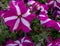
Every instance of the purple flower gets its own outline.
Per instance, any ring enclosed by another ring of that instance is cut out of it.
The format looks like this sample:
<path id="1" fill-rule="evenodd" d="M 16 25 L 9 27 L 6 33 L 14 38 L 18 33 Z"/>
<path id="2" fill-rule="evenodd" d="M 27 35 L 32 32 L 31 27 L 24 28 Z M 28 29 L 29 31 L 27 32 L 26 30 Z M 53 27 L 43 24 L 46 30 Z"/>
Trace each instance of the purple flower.
<path id="1" fill-rule="evenodd" d="M 48 43 L 47 46 L 60 46 L 60 38 L 55 39 L 57 40 L 53 40 Z"/>
<path id="2" fill-rule="evenodd" d="M 46 14 L 48 10 L 48 6 L 44 4 L 42 4 L 39 2 L 33 1 L 29 1 L 28 4 L 29 8 L 33 11 L 38 12 L 36 11 L 41 10 L 41 12 L 46 12 Z M 31 5 L 31 6 L 30 7 L 30 5 Z"/>
<path id="3" fill-rule="evenodd" d="M 38 18 L 43 26 L 46 26 L 48 28 L 54 28 L 60 32 L 60 22 L 56 22 L 56 21 L 49 18 L 48 19 L 48 15 L 44 12 L 40 12 L 39 16 L 38 17 Z"/>
<path id="4" fill-rule="evenodd" d="M 31 21 L 36 17 L 35 14 L 31 14 L 29 9 L 27 8 L 26 7 L 24 3 L 20 2 L 10 2 L 10 10 L 7 11 L 4 16 L 4 20 L 7 26 L 9 26 L 9 27 L 11 31 L 12 32 L 16 31 L 16 32 L 22 29 L 23 32 L 29 32 L 31 30 L 30 25 Z"/>
<path id="5" fill-rule="evenodd" d="M 11 40 L 9 40 L 6 42 L 6 46 L 34 46 L 34 43 L 32 42 L 30 37 L 26 36 L 27 37 L 19 38 L 19 39 L 15 41 Z"/>
<path id="6" fill-rule="evenodd" d="M 60 15 L 60 0 L 47 0 L 47 3 L 46 4 L 51 8 L 53 12 L 53 16 L 56 17 Z"/>

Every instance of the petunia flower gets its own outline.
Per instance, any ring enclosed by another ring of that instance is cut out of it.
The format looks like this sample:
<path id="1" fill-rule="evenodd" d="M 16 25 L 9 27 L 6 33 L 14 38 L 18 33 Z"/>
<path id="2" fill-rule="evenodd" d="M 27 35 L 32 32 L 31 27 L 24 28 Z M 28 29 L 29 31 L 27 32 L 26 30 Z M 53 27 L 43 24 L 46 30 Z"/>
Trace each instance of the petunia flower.
<path id="1" fill-rule="evenodd" d="M 34 46 L 34 43 L 32 42 L 30 37 L 26 36 L 27 37 L 20 38 L 17 40 L 16 41 L 10 40 L 6 42 L 6 46 Z"/>
<path id="2" fill-rule="evenodd" d="M 60 22 L 56 22 L 56 21 L 49 18 L 48 19 L 48 15 L 44 12 L 40 12 L 39 17 L 38 15 L 38 20 L 39 18 L 40 22 L 42 25 L 47 27 L 48 28 L 54 28 L 60 32 Z"/>
<path id="3" fill-rule="evenodd" d="M 42 12 L 43 12 L 47 13 L 48 9 L 48 6 L 44 4 L 39 3 L 41 2 L 34 1 L 30 1 L 29 0 L 28 5 L 31 10 L 36 12 L 40 10 Z"/>
<path id="4" fill-rule="evenodd" d="M 53 12 L 53 16 L 56 17 L 60 15 L 60 0 L 47 0 L 47 3 L 46 4 L 51 8 Z"/>
<path id="5" fill-rule="evenodd" d="M 53 40 L 51 41 L 45 46 L 60 46 L 60 38 L 58 38 L 55 40 L 51 39 Z M 50 40 L 50 39 L 49 38 L 49 40 Z"/>
<path id="6" fill-rule="evenodd" d="M 4 20 L 7 26 L 9 26 L 9 27 L 11 31 L 12 32 L 16 31 L 17 33 L 20 29 L 21 30 L 24 32 L 29 32 L 31 30 L 30 25 L 31 21 L 36 17 L 35 14 L 31 14 L 30 11 L 30 9 L 26 8 L 25 4 L 21 2 L 10 2 L 10 10 L 7 11 L 4 16 Z"/>

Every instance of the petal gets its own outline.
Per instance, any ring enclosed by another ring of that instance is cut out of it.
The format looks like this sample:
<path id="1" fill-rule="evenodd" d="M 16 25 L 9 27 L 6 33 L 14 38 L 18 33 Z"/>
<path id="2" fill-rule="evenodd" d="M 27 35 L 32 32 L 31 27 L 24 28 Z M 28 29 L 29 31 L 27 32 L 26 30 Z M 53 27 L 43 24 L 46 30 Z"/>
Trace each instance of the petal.
<path id="1" fill-rule="evenodd" d="M 16 46 L 18 44 L 7 44 L 9 45 L 5 45 L 8 46 Z"/>
<path id="2" fill-rule="evenodd" d="M 12 17 L 8 17 L 4 18 L 4 20 L 5 22 L 17 19 L 17 16 L 10 16 Z"/>
<path id="3" fill-rule="evenodd" d="M 43 21 L 47 19 L 48 19 L 48 15 L 44 12 L 40 12 L 39 16 L 38 17 L 39 20 L 43 20 Z"/>
<path id="4" fill-rule="evenodd" d="M 36 17 L 36 15 L 35 14 L 31 14 L 26 17 L 23 17 L 30 22 L 34 20 Z"/>
<path id="5" fill-rule="evenodd" d="M 20 44 L 21 44 L 19 40 L 14 41 L 15 43 Z"/>
<path id="6" fill-rule="evenodd" d="M 9 39 L 10 40 L 6 41 L 6 45 L 4 46 L 16 46 L 17 45 L 13 40 Z"/>
<path id="7" fill-rule="evenodd" d="M 7 22 L 6 23 L 6 24 L 9 28 L 12 33 L 13 31 L 12 32 L 14 25 L 16 21 L 17 20 L 12 20 Z"/>
<path id="8" fill-rule="evenodd" d="M 30 1 L 29 0 L 28 5 L 31 5 L 35 3 L 35 1 Z"/>
<path id="9" fill-rule="evenodd" d="M 22 18 L 21 19 L 22 23 L 27 27 L 30 29 L 31 29 L 30 26 L 30 24 L 26 19 Z"/>
<path id="10" fill-rule="evenodd" d="M 11 9 L 11 10 L 6 11 L 3 17 L 5 18 L 13 16 L 17 16 L 16 11 Z"/>
<path id="11" fill-rule="evenodd" d="M 22 18 L 21 19 L 22 24 L 21 27 L 22 25 L 22 30 L 25 32 L 29 32 L 31 30 L 30 25 L 30 24 L 26 19 Z"/>
<path id="12" fill-rule="evenodd" d="M 17 3 L 17 5 L 13 4 L 16 9 L 17 13 L 17 15 L 21 15 L 21 11 L 18 5 Z"/>
<path id="13" fill-rule="evenodd" d="M 31 41 L 30 40 L 26 40 L 23 42 L 31 43 Z"/>
<path id="14" fill-rule="evenodd" d="M 53 0 L 49 2 L 49 5 L 53 4 L 55 2 Z"/>
<path id="15" fill-rule="evenodd" d="M 24 36 L 21 40 L 21 43 L 23 43 L 25 38 Z"/>
<path id="16" fill-rule="evenodd" d="M 17 19 L 16 23 L 14 24 L 13 31 L 17 29 L 20 22 L 20 19 Z"/>
<path id="17" fill-rule="evenodd" d="M 59 3 L 60 3 L 60 0 L 55 0 Z"/>
<path id="18" fill-rule="evenodd" d="M 47 19 L 43 21 L 42 20 L 40 21 L 42 25 L 43 24 L 44 24 L 50 21 L 51 21 L 51 19 Z"/>
<path id="19" fill-rule="evenodd" d="M 22 15 L 26 13 L 28 9 L 27 8 L 25 4 L 21 2 L 18 2 L 18 5 L 20 9 Z"/>
<path id="20" fill-rule="evenodd" d="M 31 13 L 30 14 L 30 9 L 28 9 L 26 13 L 22 15 L 22 17 L 26 17 L 30 15 Z"/>

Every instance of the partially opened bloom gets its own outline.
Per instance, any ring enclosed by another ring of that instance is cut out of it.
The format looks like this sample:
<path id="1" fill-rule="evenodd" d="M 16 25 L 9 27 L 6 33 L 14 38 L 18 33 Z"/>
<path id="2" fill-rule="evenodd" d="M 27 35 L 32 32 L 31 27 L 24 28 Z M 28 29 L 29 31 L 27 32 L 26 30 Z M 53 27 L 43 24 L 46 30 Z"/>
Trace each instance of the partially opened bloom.
<path id="1" fill-rule="evenodd" d="M 60 15 L 60 0 L 47 0 L 47 3 L 46 4 L 51 8 L 53 12 L 53 16 L 55 16 L 55 17 Z"/>
<path id="2" fill-rule="evenodd" d="M 51 41 L 45 46 L 60 46 L 60 38 L 58 38 L 55 40 L 51 39 L 53 40 Z"/>
<path id="3" fill-rule="evenodd" d="M 30 37 L 26 36 L 27 37 L 20 38 L 17 40 L 16 41 L 10 40 L 6 42 L 6 46 L 34 46 L 34 43 L 32 42 Z"/>
<path id="4" fill-rule="evenodd" d="M 35 18 L 35 14 L 31 14 L 29 9 L 27 8 L 26 7 L 24 3 L 20 2 L 10 2 L 10 10 L 7 11 L 4 16 L 4 20 L 7 26 L 9 26 L 9 27 L 11 31 L 12 32 L 16 31 L 16 32 L 22 29 L 22 31 L 27 32 L 29 32 L 31 30 L 30 26 L 30 22 Z"/>
<path id="5" fill-rule="evenodd" d="M 59 31 L 60 33 L 60 22 L 56 22 L 55 20 L 50 19 L 46 13 L 44 12 L 40 12 L 39 16 L 38 17 L 38 18 L 43 26 L 46 26 L 48 28 L 53 28 Z"/>
<path id="6" fill-rule="evenodd" d="M 29 8 L 33 11 L 36 12 L 40 10 L 42 12 L 43 12 L 47 13 L 48 9 L 48 6 L 44 4 L 39 3 L 41 2 L 33 1 L 34 0 L 28 2 L 28 4 Z"/>

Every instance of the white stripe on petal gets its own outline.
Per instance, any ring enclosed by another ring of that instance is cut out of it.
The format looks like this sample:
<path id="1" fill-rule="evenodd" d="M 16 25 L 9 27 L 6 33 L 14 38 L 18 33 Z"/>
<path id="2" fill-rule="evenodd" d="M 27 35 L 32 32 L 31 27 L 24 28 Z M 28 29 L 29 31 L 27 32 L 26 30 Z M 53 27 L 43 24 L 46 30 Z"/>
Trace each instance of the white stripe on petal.
<path id="1" fill-rule="evenodd" d="M 50 1 L 49 4 L 50 5 L 54 3 L 54 1 Z"/>
<path id="2" fill-rule="evenodd" d="M 60 11 L 56 11 L 59 13 L 60 15 Z"/>
<path id="3" fill-rule="evenodd" d="M 27 40 L 23 41 L 26 42 L 31 43 L 31 41 Z"/>
<path id="4" fill-rule="evenodd" d="M 20 44 L 20 41 L 18 40 L 13 42 L 16 42 L 14 43 Z"/>
<path id="5" fill-rule="evenodd" d="M 26 17 L 30 15 L 31 13 L 30 14 L 30 9 L 28 9 L 26 13 L 22 15 L 22 17 Z"/>
<path id="6" fill-rule="evenodd" d="M 22 43 L 21 44 L 19 40 L 16 40 L 18 41 L 14 41 L 18 44 L 20 45 L 18 46 L 23 46 Z"/>
<path id="7" fill-rule="evenodd" d="M 4 13 L 2 13 L 1 16 L 2 18 L 4 15 Z"/>
<path id="8" fill-rule="evenodd" d="M 30 25 L 30 24 L 26 19 L 22 18 L 21 19 L 22 23 L 26 26 L 31 30 Z"/>
<path id="9" fill-rule="evenodd" d="M 16 6 L 14 1 L 13 4 L 15 7 L 18 15 L 21 15 L 21 11 L 17 3 Z"/>
<path id="10" fill-rule="evenodd" d="M 59 10 L 60 9 L 59 5 L 58 7 L 56 3 L 55 1 L 54 6 L 55 8 L 56 6 Z"/>
<path id="11" fill-rule="evenodd" d="M 20 22 L 20 19 L 17 19 L 15 24 L 13 28 L 13 32 L 16 28 L 17 29 L 18 26 Z"/>
<path id="12" fill-rule="evenodd" d="M 44 7 L 42 5 L 41 7 L 41 11 L 44 11 Z"/>
<path id="13" fill-rule="evenodd" d="M 9 45 L 5 45 L 8 46 L 16 46 L 18 44 L 7 44 Z"/>
<path id="14" fill-rule="evenodd" d="M 57 22 L 57 23 L 60 28 L 60 23 Z"/>
<path id="15" fill-rule="evenodd" d="M 24 36 L 21 40 L 21 43 L 23 43 L 25 38 Z"/>
<path id="16" fill-rule="evenodd" d="M 43 10 L 46 14 L 48 12 L 43 8 L 45 7 L 41 6 L 41 10 L 43 13 Z"/>
<path id="17" fill-rule="evenodd" d="M 21 44 L 19 44 L 19 46 L 24 46 Z"/>
<path id="18" fill-rule="evenodd" d="M 60 0 L 55 0 L 59 3 L 60 3 Z"/>
<path id="19" fill-rule="evenodd" d="M 45 15 L 41 15 L 43 14 L 39 15 L 41 17 L 45 17 Z"/>
<path id="20" fill-rule="evenodd" d="M 35 3 L 35 1 L 30 1 L 29 0 L 28 5 L 31 5 Z"/>
<path id="21" fill-rule="evenodd" d="M 52 43 L 51 43 L 49 44 L 48 45 L 48 46 L 52 46 Z"/>
<path id="22" fill-rule="evenodd" d="M 12 17 L 8 17 L 4 18 L 5 23 L 6 22 L 12 20 L 17 19 L 17 16 L 10 16 Z"/>
<path id="23" fill-rule="evenodd" d="M 43 21 L 42 20 L 40 21 L 42 25 L 43 24 L 44 24 L 50 21 L 51 21 L 51 19 L 47 19 Z"/>

